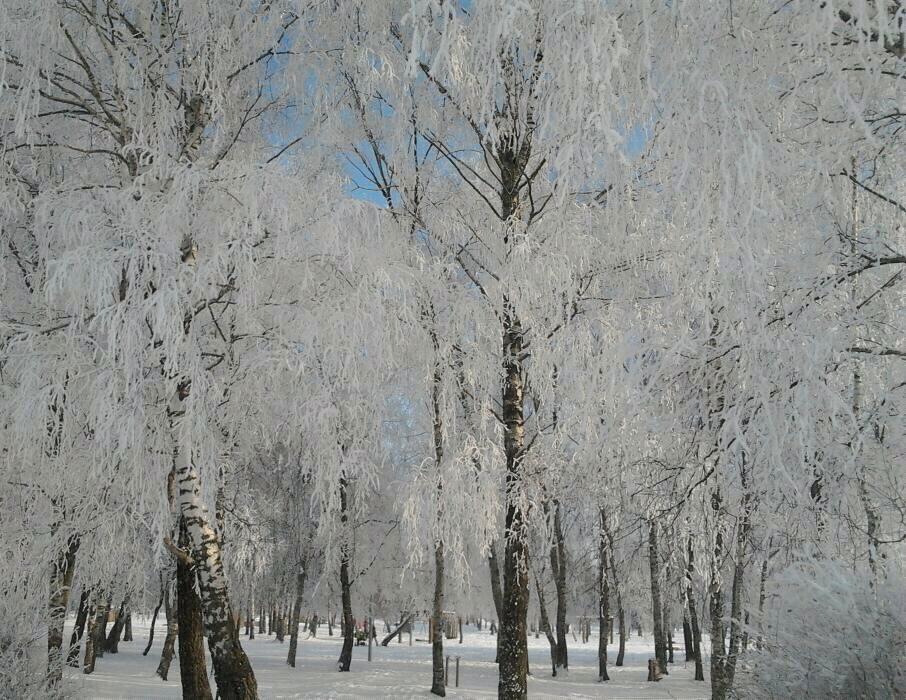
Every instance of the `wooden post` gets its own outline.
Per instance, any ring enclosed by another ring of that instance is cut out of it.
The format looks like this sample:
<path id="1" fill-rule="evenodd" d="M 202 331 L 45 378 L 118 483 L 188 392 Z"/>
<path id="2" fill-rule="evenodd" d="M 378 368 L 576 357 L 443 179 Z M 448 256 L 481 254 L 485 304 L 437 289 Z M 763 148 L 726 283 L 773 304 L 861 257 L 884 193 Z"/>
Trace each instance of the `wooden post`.
<path id="1" fill-rule="evenodd" d="M 445 666 L 444 685 L 449 687 L 449 667 L 450 657 L 451 656 L 447 655 L 445 661 Z"/>
<path id="2" fill-rule="evenodd" d="M 459 678 L 460 660 L 460 656 L 457 655 L 455 658 L 455 687 L 459 688 Z"/>
<path id="3" fill-rule="evenodd" d="M 373 617 L 369 616 L 367 619 L 367 628 L 366 632 L 368 639 L 368 653 L 367 658 L 368 662 L 372 662 L 372 649 L 373 637 L 371 632 L 373 624 Z"/>

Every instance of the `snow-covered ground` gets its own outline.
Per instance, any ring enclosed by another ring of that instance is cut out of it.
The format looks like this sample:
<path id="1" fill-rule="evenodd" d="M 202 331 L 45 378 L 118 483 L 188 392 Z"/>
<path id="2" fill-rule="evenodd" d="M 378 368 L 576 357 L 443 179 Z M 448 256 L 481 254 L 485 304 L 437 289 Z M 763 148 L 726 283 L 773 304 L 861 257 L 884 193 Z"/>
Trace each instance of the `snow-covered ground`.
<path id="1" fill-rule="evenodd" d="M 241 640 L 254 666 L 261 698 L 391 698 L 430 697 L 431 647 L 425 642 L 394 641 L 387 647 L 373 646 L 373 661 L 368 663 L 366 647 L 355 647 L 351 673 L 341 674 L 335 670 L 340 648 L 340 637 L 328 637 L 326 628 L 322 627 L 317 638 L 305 640 L 302 634 L 295 670 L 286 666 L 287 643 L 278 643 L 273 635 Z M 550 677 L 549 648 L 544 637 L 528 639 L 532 676 L 529 681 L 529 694 L 531 698 L 582 697 L 647 699 L 708 698 L 709 684 L 693 681 L 693 665 L 682 662 L 683 654 L 679 650 L 669 675 L 656 683 L 647 682 L 647 659 L 653 655 L 651 638 L 632 636 L 627 647 L 625 666 L 609 668 L 611 681 L 597 684 L 596 659 L 597 635 L 595 631 L 586 645 L 569 639 L 569 672 L 555 679 Z M 138 618 L 134 626 L 134 643 L 120 643 L 120 653 L 99 658 L 96 673 L 85 676 L 74 670 L 70 674 L 78 698 L 180 698 L 178 657 L 174 658 L 167 683 L 155 675 L 164 636 L 164 626 L 159 618 L 154 645 L 147 658 L 140 655 L 148 638 L 148 621 Z M 479 698 L 496 696 L 497 677 L 494 659 L 495 638 L 487 632 L 466 626 L 463 645 L 446 639 L 445 654 L 460 656 L 460 687 L 453 687 L 453 662 L 451 658 L 449 698 Z M 416 626 L 414 638 L 425 638 L 425 630 Z M 615 656 L 615 647 L 611 646 L 611 661 Z"/>

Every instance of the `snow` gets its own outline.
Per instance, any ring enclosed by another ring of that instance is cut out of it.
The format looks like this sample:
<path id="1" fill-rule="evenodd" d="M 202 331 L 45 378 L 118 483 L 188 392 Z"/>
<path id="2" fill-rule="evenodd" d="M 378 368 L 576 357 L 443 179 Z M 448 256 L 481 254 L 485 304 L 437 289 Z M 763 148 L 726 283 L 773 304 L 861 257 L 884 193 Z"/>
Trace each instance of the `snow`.
<path id="1" fill-rule="evenodd" d="M 351 673 L 341 675 L 336 670 L 341 638 L 327 636 L 326 626 L 320 627 L 317 638 L 307 639 L 301 631 L 295 670 L 286 665 L 288 642 L 278 643 L 274 636 L 261 635 L 250 641 L 244 636 L 241 641 L 254 666 L 261 698 L 389 698 L 430 697 L 431 646 L 423 640 L 427 630 L 416 625 L 411 648 L 406 635 L 402 644 L 395 640 L 387 647 L 373 646 L 373 662 L 368 663 L 366 647 L 355 647 Z M 654 655 L 652 637 L 630 636 L 623 668 L 609 666 L 610 682 L 597 684 L 597 633 L 595 629 L 587 644 L 569 639 L 570 670 L 556 678 L 550 678 L 549 647 L 544 637 L 529 637 L 529 651 L 532 674 L 529 680 L 530 698 L 632 698 L 641 700 L 680 699 L 687 700 L 710 697 L 710 683 L 694 681 L 694 664 L 682 662 L 683 651 L 676 651 L 677 663 L 670 667 L 670 674 L 657 683 L 647 682 L 647 660 Z M 148 638 L 148 619 L 137 618 L 134 623 L 134 643 L 121 642 L 118 655 L 107 654 L 98 660 L 96 673 L 86 676 L 73 669 L 69 675 L 79 698 L 180 698 L 178 655 L 174 659 L 166 683 L 155 675 L 164 636 L 164 623 L 158 619 L 154 645 L 146 658 L 141 655 Z M 497 675 L 494 660 L 495 638 L 485 630 L 479 633 L 473 626 L 465 626 L 463 645 L 454 640 L 445 640 L 445 654 L 450 656 L 450 686 L 453 682 L 455 655 L 460 655 L 460 688 L 448 688 L 447 698 L 496 698 Z M 611 661 L 615 658 L 616 646 L 609 646 Z"/>

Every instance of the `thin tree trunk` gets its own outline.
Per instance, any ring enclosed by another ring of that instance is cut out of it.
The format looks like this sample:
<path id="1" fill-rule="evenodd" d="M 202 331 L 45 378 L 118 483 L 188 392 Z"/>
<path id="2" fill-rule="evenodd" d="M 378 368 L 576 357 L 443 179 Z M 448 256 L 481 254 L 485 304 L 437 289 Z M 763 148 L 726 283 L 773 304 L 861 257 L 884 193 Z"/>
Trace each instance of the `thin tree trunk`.
<path id="1" fill-rule="evenodd" d="M 132 620 L 131 611 L 126 612 L 123 635 L 123 642 L 132 642 L 133 640 Z"/>
<path id="2" fill-rule="evenodd" d="M 537 575 L 533 571 L 533 577 L 535 582 L 536 592 L 538 597 L 539 613 L 540 616 L 539 627 L 544 633 L 550 648 L 550 653 L 552 673 L 552 677 L 557 677 L 556 650 L 557 643 L 552 631 L 546 607 L 546 603 L 543 588 Z"/>
<path id="3" fill-rule="evenodd" d="M 434 544 L 435 577 L 431 623 L 432 641 L 432 679 L 431 694 L 445 697 L 445 677 L 443 643 L 444 637 L 444 620 L 443 616 L 445 560 L 443 540 L 439 539 Z M 428 327 L 435 355 L 435 364 L 431 389 L 432 429 L 434 454 L 436 505 L 436 520 L 439 525 L 442 519 L 444 502 L 442 470 L 443 462 L 443 420 L 441 412 L 441 401 L 442 369 L 439 363 L 440 349 L 434 326 Z M 431 308 L 433 323 L 433 308 Z"/>
<path id="4" fill-rule="evenodd" d="M 156 620 L 163 602 L 163 592 L 158 603 L 153 612 L 149 633 L 149 637 L 148 642 L 143 652 L 143 656 L 147 656 L 153 644 Z"/>
<path id="5" fill-rule="evenodd" d="M 166 619 L 167 621 L 167 630 L 159 664 L 157 670 L 157 675 L 166 681 L 168 677 L 169 668 L 174 654 L 176 641 L 178 633 L 177 611 L 172 603 L 170 593 L 167 586 L 165 584 L 163 595 Z"/>
<path id="6" fill-rule="evenodd" d="M 559 502 L 554 501 L 553 529 L 554 539 L 550 552 L 551 569 L 555 584 L 557 599 L 556 622 L 556 637 L 557 641 L 556 654 L 556 664 L 558 668 L 568 669 L 567 633 L 566 626 L 567 602 L 566 567 L 567 560 L 564 536 L 562 530 Z"/>
<path id="7" fill-rule="evenodd" d="M 396 629 L 383 638 L 380 645 L 386 647 L 398 634 L 402 639 L 402 632 L 407 624 L 412 620 L 413 616 L 414 615 L 410 614 L 408 616 L 404 617 Z"/>
<path id="8" fill-rule="evenodd" d="M 763 613 L 766 596 L 766 583 L 768 571 L 768 558 L 762 562 L 760 577 L 758 610 L 759 614 L 758 619 L 759 631 L 756 640 L 756 650 L 763 650 Z"/>
<path id="9" fill-rule="evenodd" d="M 68 539 L 66 550 L 59 554 L 51 572 L 50 581 L 47 676 L 49 685 L 54 686 L 61 682 L 64 662 L 62 655 L 63 631 L 75 567 L 76 555 L 78 551 L 80 542 L 78 537 L 73 536 Z"/>
<path id="10" fill-rule="evenodd" d="M 717 530 L 715 537 L 715 543 L 713 557 L 711 565 L 711 576 L 709 588 L 709 610 L 711 621 L 711 676 L 712 700 L 725 700 L 728 689 L 726 674 L 727 657 L 726 642 L 726 632 L 724 620 L 724 598 L 719 567 L 723 557 L 723 535 L 720 528 L 721 495 L 716 489 L 711 495 L 711 505 L 714 512 Z"/>
<path id="11" fill-rule="evenodd" d="M 686 580 L 686 602 L 688 609 L 693 658 L 695 662 L 695 681 L 704 681 L 701 647 L 701 635 L 692 584 L 694 572 L 694 554 L 692 536 L 688 536 L 688 558 Z"/>
<path id="12" fill-rule="evenodd" d="M 614 539 L 611 531 L 605 519 L 602 524 L 607 541 L 608 549 L 610 553 L 608 559 L 611 581 L 616 600 L 618 619 L 618 627 L 619 641 L 618 652 L 615 664 L 618 667 L 623 667 L 624 661 L 626 644 L 629 631 L 626 624 L 625 611 L 623 603 L 620 582 L 617 573 L 615 557 Z"/>
<path id="13" fill-rule="evenodd" d="M 351 601 L 351 585 L 349 569 L 350 561 L 347 526 L 348 522 L 348 496 L 347 491 L 348 485 L 345 477 L 341 477 L 340 482 L 341 519 L 343 542 L 340 549 L 340 575 L 343 633 L 344 638 L 338 663 L 338 670 L 345 673 L 350 670 L 354 638 L 354 625 Z"/>
<path id="14" fill-rule="evenodd" d="M 598 579 L 599 609 L 598 619 L 599 623 L 598 657 L 599 675 L 599 682 L 610 681 L 607 669 L 607 648 L 608 636 L 607 623 L 609 615 L 609 597 L 607 567 L 608 554 L 606 532 L 606 514 L 602 507 L 600 510 L 601 528 L 599 535 L 599 556 Z"/>
<path id="15" fill-rule="evenodd" d="M 491 545 L 489 550 L 488 561 L 492 595 L 495 609 L 498 631 L 502 614 L 503 598 L 499 565 L 499 560 L 497 554 L 497 541 L 495 540 Z M 499 630 L 496 639 L 495 663 L 499 662 L 500 641 Z"/>
<path id="16" fill-rule="evenodd" d="M 67 659 L 68 666 L 78 668 L 79 646 L 84 634 L 89 611 L 90 590 L 84 589 L 81 594 L 74 627 L 71 635 Z"/>
<path id="17" fill-rule="evenodd" d="M 176 573 L 176 605 L 180 675 L 183 697 L 204 700 L 212 700 L 212 695 L 208 679 L 204 646 L 204 632 L 201 601 L 196 589 L 196 571 L 184 558 L 177 558 Z M 184 519 L 180 519 L 179 543 L 182 548 L 186 548 L 189 541 Z"/>
<path id="18" fill-rule="evenodd" d="M 436 542 L 435 547 L 435 582 L 431 623 L 432 627 L 432 682 L 431 693 L 443 697 L 445 696 L 445 681 L 443 647 L 444 631 L 443 627 L 444 579 L 444 547 L 443 542 Z"/>
<path id="19" fill-rule="evenodd" d="M 667 659 L 666 642 L 663 624 L 663 611 L 660 588 L 660 562 L 657 539 L 657 523 L 651 519 L 649 526 L 648 548 L 651 592 L 655 656 L 661 668 L 661 673 L 667 674 Z"/>
<path id="20" fill-rule="evenodd" d="M 299 628 L 301 608 L 303 601 L 303 596 L 305 580 L 305 569 L 301 564 L 296 576 L 296 589 L 295 596 L 290 623 L 290 640 L 287 661 L 289 666 L 295 668 L 298 642 Z"/>

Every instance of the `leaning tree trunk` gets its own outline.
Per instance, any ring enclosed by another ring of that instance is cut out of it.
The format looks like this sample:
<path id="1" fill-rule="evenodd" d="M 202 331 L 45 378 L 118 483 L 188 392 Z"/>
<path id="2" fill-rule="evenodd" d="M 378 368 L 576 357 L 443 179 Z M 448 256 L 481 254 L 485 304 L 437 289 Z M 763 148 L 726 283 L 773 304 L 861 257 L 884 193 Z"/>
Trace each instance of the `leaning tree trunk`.
<path id="1" fill-rule="evenodd" d="M 559 502 L 555 501 L 554 505 L 553 528 L 554 540 L 550 552 L 551 568 L 554 580 L 557 598 L 556 623 L 556 667 L 568 670 L 567 632 L 566 625 L 567 599 L 566 570 L 566 553 L 565 542 L 562 530 Z"/>
<path id="2" fill-rule="evenodd" d="M 156 672 L 159 677 L 166 681 L 168 677 L 169 668 L 173 658 L 175 649 L 175 645 L 178 633 L 178 619 L 176 606 L 172 604 L 170 593 L 167 586 L 165 585 L 163 595 L 167 627 L 164 643 L 158 667 Z"/>
<path id="3" fill-rule="evenodd" d="M 556 639 L 552 632 L 547 610 L 543 587 L 542 587 L 538 576 L 533 571 L 533 576 L 535 583 L 536 591 L 538 598 L 539 612 L 540 616 L 539 627 L 544 633 L 549 644 L 551 661 L 552 677 L 556 677 L 557 673 L 556 654 L 557 656 L 556 643 Z"/>
<path id="4" fill-rule="evenodd" d="M 128 605 L 128 595 L 123 601 L 117 612 L 117 616 L 115 621 L 109 632 L 105 641 L 105 652 L 113 654 L 118 653 L 118 645 L 125 626 L 126 613 L 126 609 Z"/>
<path id="5" fill-rule="evenodd" d="M 607 623 L 609 615 L 609 597 L 607 567 L 608 552 L 607 548 L 605 510 L 600 508 L 601 529 L 599 536 L 599 556 L 598 579 L 599 611 L 599 631 L 598 650 L 599 682 L 610 681 L 607 669 L 607 648 L 608 636 Z"/>
<path id="6" fill-rule="evenodd" d="M 90 590 L 84 589 L 81 594 L 74 627 L 70 639 L 69 648 L 67 658 L 67 664 L 72 667 L 78 668 L 79 646 L 84 634 L 89 611 Z"/>
<path id="7" fill-rule="evenodd" d="M 75 566 L 76 555 L 78 550 L 80 541 L 78 537 L 72 537 L 68 539 L 66 550 L 59 554 L 51 572 L 50 583 L 47 676 L 49 686 L 57 685 L 62 679 L 64 661 L 62 655 L 63 631 Z"/>
<path id="8" fill-rule="evenodd" d="M 660 565 L 657 539 L 656 522 L 652 519 L 649 523 L 649 544 L 648 549 L 649 559 L 650 577 L 655 655 L 662 673 L 668 673 L 666 641 L 663 623 L 663 609 L 661 600 L 660 581 Z"/>
<path id="9" fill-rule="evenodd" d="M 178 558 L 176 566 L 176 588 L 178 628 L 178 646 L 180 675 L 183 697 L 204 700 L 212 700 L 212 695 L 208 679 L 204 646 L 204 632 L 201 601 L 196 590 L 196 574 L 193 566 L 183 558 Z M 182 548 L 188 547 L 188 536 L 183 518 L 181 519 L 179 530 L 179 543 Z"/>
<path id="10" fill-rule="evenodd" d="M 153 612 L 149 632 L 149 638 L 142 655 L 146 657 L 151 648 L 153 643 L 156 621 L 161 607 L 163 603 L 163 592 Z"/>
<path id="11" fill-rule="evenodd" d="M 232 612 L 218 534 L 211 521 L 207 508 L 202 502 L 200 478 L 192 462 L 190 447 L 178 440 L 175 458 L 177 491 L 180 511 L 185 523 L 192 558 L 196 564 L 199 589 L 207 638 L 219 697 L 223 700 L 248 700 L 259 697 L 254 673 L 240 642 Z M 178 438 L 177 419 L 183 408 L 182 399 L 188 396 L 188 388 L 182 383 L 171 401 L 170 411 L 174 418 L 174 431 Z"/>
<path id="12" fill-rule="evenodd" d="M 290 639 L 287 662 L 290 667 L 295 667 L 298 641 L 300 618 L 303 596 L 305 580 L 305 570 L 301 564 L 296 576 L 296 589 L 290 622 Z"/>
<path id="13" fill-rule="evenodd" d="M 340 489 L 341 519 L 343 542 L 340 548 L 340 572 L 341 600 L 343 621 L 342 628 L 344 638 L 338 663 L 338 670 L 345 673 L 350 670 L 354 638 L 354 624 L 351 601 L 350 558 L 347 527 L 348 523 L 348 484 L 345 477 L 340 478 Z"/>

